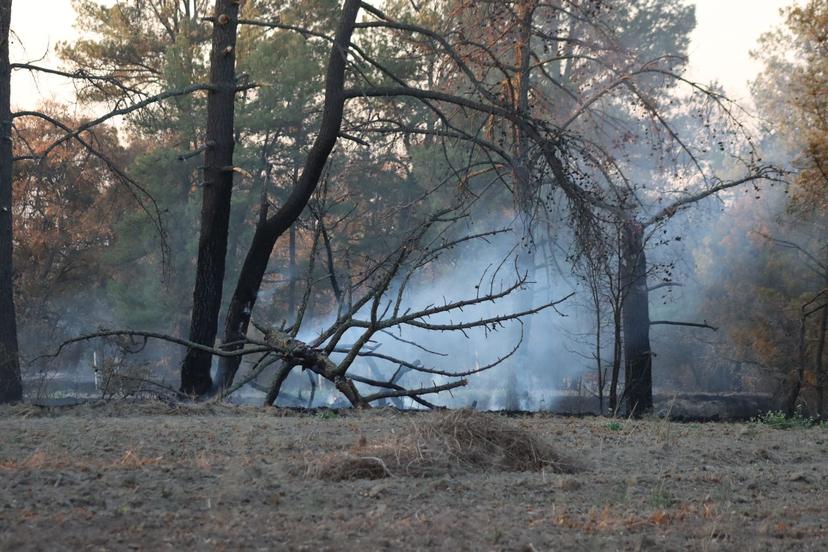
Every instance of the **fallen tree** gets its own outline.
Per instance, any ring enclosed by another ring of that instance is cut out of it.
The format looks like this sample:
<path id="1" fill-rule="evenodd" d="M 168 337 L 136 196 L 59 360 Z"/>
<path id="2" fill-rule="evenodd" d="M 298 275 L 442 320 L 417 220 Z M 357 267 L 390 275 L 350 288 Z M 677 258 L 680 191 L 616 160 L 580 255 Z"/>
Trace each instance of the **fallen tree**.
<path id="1" fill-rule="evenodd" d="M 398 246 L 363 272 L 361 277 L 349 283 L 337 313 L 312 339 L 303 340 L 298 337 L 307 325 L 308 304 L 317 282 L 327 280 L 314 277 L 314 268 L 321 238 L 321 225 L 317 225 L 314 244 L 308 266 L 303 297 L 293 324 L 276 327 L 255 324 L 263 337 L 247 337 L 215 348 L 160 333 L 128 330 L 103 330 L 65 341 L 53 356 L 57 356 L 68 344 L 92 339 L 116 336 L 145 340 L 158 339 L 225 358 L 257 357 L 248 373 L 223 392 L 221 399 L 231 395 L 275 365 L 277 369 L 266 399 L 267 404 L 274 403 L 288 374 L 297 368 L 311 372 L 330 382 L 356 408 L 366 408 L 375 402 L 391 398 L 408 397 L 426 407 L 435 406 L 421 397 L 439 393 L 467 385 L 469 377 L 491 369 L 510 359 L 517 351 L 523 339 L 522 333 L 512 348 L 486 363 L 467 370 L 454 370 L 424 365 L 416 360 L 379 352 L 373 344 L 379 335 L 398 334 L 407 329 L 429 332 L 467 332 L 477 329 L 487 332 L 496 331 L 510 323 L 522 324 L 523 319 L 556 306 L 567 300 L 572 294 L 518 311 L 505 309 L 501 314 L 467 318 L 459 313 L 479 305 L 500 303 L 528 285 L 526 274 L 519 272 L 516 263 L 512 274 L 504 274 L 501 268 L 480 276 L 473 295 L 421 306 L 410 306 L 407 301 L 407 293 L 418 273 L 448 252 L 463 245 L 491 238 L 509 230 L 497 229 L 471 234 L 456 234 L 456 223 L 467 216 L 461 207 L 440 211 L 410 232 Z M 350 371 L 361 360 L 369 360 L 392 369 L 388 379 L 350 375 Z M 395 382 L 399 367 L 442 380 L 414 388 L 407 388 Z M 411 345 L 428 352 L 425 346 L 409 341 Z M 366 387 L 377 391 L 367 392 Z"/>

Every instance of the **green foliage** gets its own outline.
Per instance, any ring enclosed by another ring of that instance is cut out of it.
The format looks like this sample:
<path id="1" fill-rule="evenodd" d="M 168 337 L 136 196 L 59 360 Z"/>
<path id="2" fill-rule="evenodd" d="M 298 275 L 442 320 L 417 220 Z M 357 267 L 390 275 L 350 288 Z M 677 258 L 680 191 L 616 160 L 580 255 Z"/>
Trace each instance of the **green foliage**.
<path id="1" fill-rule="evenodd" d="M 178 161 L 175 150 L 159 148 L 137 158 L 129 171 L 137 181 L 145 183 L 146 188 L 163 210 L 167 242 L 170 253 L 166 260 L 162 258 L 162 243 L 155 227 L 141 209 L 132 209 L 123 214 L 114 227 L 114 241 L 101 259 L 114 273 L 107 285 L 107 295 L 121 324 L 127 327 L 167 329 L 180 328 L 188 315 L 192 281 L 190 265 L 195 252 L 197 234 L 191 230 L 197 226 L 198 204 L 190 194 L 190 186 L 194 182 L 192 168 Z M 160 277 L 165 269 L 169 278 L 165 281 Z M 165 260 L 169 265 L 161 266 Z"/>
<path id="2" fill-rule="evenodd" d="M 755 423 L 767 426 L 772 428 L 781 430 L 796 429 L 803 429 L 812 427 L 818 423 L 814 418 L 805 416 L 799 407 L 792 416 L 788 416 L 784 411 L 769 411 L 764 414 L 757 417 L 752 420 Z"/>

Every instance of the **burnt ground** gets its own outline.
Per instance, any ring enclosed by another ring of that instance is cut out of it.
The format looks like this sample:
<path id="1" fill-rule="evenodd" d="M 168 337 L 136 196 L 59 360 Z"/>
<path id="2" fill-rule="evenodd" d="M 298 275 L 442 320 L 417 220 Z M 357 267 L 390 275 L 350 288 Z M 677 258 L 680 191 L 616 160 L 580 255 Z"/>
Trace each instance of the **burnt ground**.
<path id="1" fill-rule="evenodd" d="M 584 471 L 570 476 L 546 472 L 469 472 L 435 477 L 331 482 L 305 477 L 306 466 L 321 454 L 353 446 L 358 441 L 377 442 L 410 429 L 433 414 L 404 414 L 391 411 L 300 414 L 282 410 L 227 406 L 171 407 L 156 403 L 136 404 L 110 403 L 69 408 L 7 407 L 0 410 L 0 550 L 262 550 L 786 550 L 828 550 L 828 426 L 779 430 L 760 423 L 677 423 L 654 420 L 612 422 L 603 418 L 563 418 L 542 414 L 508 419 L 551 443 L 582 465 Z"/>

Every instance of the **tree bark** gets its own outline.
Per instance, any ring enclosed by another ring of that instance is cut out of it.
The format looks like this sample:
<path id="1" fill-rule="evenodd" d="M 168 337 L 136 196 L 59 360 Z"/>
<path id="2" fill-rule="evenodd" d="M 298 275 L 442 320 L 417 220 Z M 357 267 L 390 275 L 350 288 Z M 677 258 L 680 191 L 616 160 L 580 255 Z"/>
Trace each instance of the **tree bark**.
<path id="1" fill-rule="evenodd" d="M 529 111 L 530 73 L 532 23 L 536 6 L 535 0 L 521 0 L 516 7 L 518 23 L 518 28 L 514 47 L 515 63 L 517 70 L 512 82 L 503 93 L 512 96 L 512 108 L 523 116 L 528 116 Z M 513 125 L 514 141 L 513 151 L 514 155 L 513 178 L 514 200 L 519 213 L 526 217 L 525 224 L 529 224 L 535 198 L 536 187 L 532 180 L 527 165 L 528 161 L 529 141 L 523 128 L 519 125 Z M 531 235 L 528 225 L 526 231 Z M 535 248 L 530 242 L 529 247 Z"/>
<path id="2" fill-rule="evenodd" d="M 241 340 L 246 335 L 254 305 L 273 249 L 277 241 L 299 217 L 316 189 L 329 156 L 337 141 L 342 122 L 345 98 L 344 90 L 346 65 L 350 42 L 360 5 L 360 0 L 345 0 L 330 54 L 326 77 L 326 88 L 322 119 L 319 132 L 307 156 L 300 179 L 281 208 L 264 223 L 258 225 L 240 273 L 228 310 L 225 327 L 224 339 L 225 343 Z M 224 358 L 219 362 L 218 387 L 225 388 L 231 384 L 239 366 L 238 359 Z"/>
<path id="3" fill-rule="evenodd" d="M 824 397 L 825 393 L 825 387 L 824 360 L 826 333 L 828 333 L 828 307 L 823 307 L 820 321 L 815 362 L 815 372 L 817 403 L 817 413 L 823 420 L 826 414 Z"/>
<path id="4" fill-rule="evenodd" d="M 798 348 L 798 362 L 795 376 L 788 395 L 785 400 L 785 411 L 788 416 L 794 416 L 796 409 L 796 405 L 804 382 L 806 359 L 807 358 L 806 343 L 807 317 L 803 309 L 800 319 L 799 337 Z"/>
<path id="5" fill-rule="evenodd" d="M 601 345 L 601 305 L 597 287 L 598 283 L 593 280 L 593 297 L 595 310 L 596 332 L 595 355 L 597 374 L 597 379 L 599 406 L 599 412 L 604 414 L 604 387 L 605 385 L 602 361 Z"/>
<path id="6" fill-rule="evenodd" d="M 284 362 L 280 362 L 277 369 L 275 377 L 268 391 L 264 402 L 264 406 L 275 406 L 276 401 L 280 393 L 282 386 L 286 380 L 294 366 L 291 364 Z"/>
<path id="7" fill-rule="evenodd" d="M 619 382 L 622 356 L 622 334 L 621 309 L 620 305 L 613 304 L 613 324 L 614 332 L 613 359 L 610 388 L 609 393 L 609 411 L 612 416 L 616 416 L 618 412 L 618 386 Z"/>
<path id="8" fill-rule="evenodd" d="M 225 270 L 233 182 L 234 124 L 235 96 L 236 92 L 235 57 L 239 3 L 233 0 L 216 0 L 211 55 L 211 88 L 208 99 L 205 160 L 200 235 L 189 340 L 212 347 L 216 338 Z M 189 349 L 181 368 L 181 391 L 189 395 L 202 396 L 212 389 L 211 366 L 212 356 L 207 352 Z"/>
<path id="9" fill-rule="evenodd" d="M 609 407 L 610 413 L 614 418 L 618 413 L 619 409 L 618 396 L 617 392 L 620 375 L 622 356 L 622 312 L 624 296 L 624 292 L 620 278 L 623 272 L 623 248 L 621 243 L 622 227 L 618 227 L 618 248 L 616 252 L 617 268 L 615 272 L 618 278 L 614 287 L 612 283 L 612 275 L 608 269 L 608 273 L 610 285 L 613 316 L 613 359 L 610 390 L 609 395 Z"/>
<path id="10" fill-rule="evenodd" d="M 536 198 L 536 188 L 528 168 L 530 142 L 522 126 L 513 124 L 511 129 L 513 142 L 512 149 L 513 158 L 512 171 L 513 201 L 518 215 L 521 244 L 519 258 L 519 270 L 526 275 L 527 281 L 535 281 L 538 254 L 533 235 L 533 211 Z M 530 74 L 532 23 L 536 7 L 536 0 L 519 0 L 515 6 L 516 28 L 513 41 L 515 70 L 510 83 L 505 81 L 503 95 L 511 99 L 511 108 L 525 117 L 529 115 Z M 530 286 L 523 292 L 521 300 L 521 310 L 528 310 L 534 301 L 534 289 Z M 524 338 L 527 344 L 531 343 L 533 334 L 533 322 L 531 317 L 524 322 Z M 530 361 L 530 346 L 523 346 L 518 359 L 519 363 L 527 365 Z M 515 410 L 517 406 L 507 408 Z"/>
<path id="11" fill-rule="evenodd" d="M 13 265 L 12 184 L 13 147 L 11 133 L 12 128 L 10 99 L 11 87 L 11 69 L 9 57 L 9 41 L 12 0 L 0 0 L 0 404 L 22 400 L 22 392 L 13 287 Z"/>
<path id="12" fill-rule="evenodd" d="M 624 297 L 622 310 L 623 316 L 623 333 L 625 364 L 625 400 L 629 414 L 640 415 L 651 411 L 653 406 L 652 381 L 652 354 L 650 344 L 649 294 L 647 284 L 647 265 L 643 239 L 644 227 L 635 220 L 627 220 L 624 226 L 623 236 L 624 260 L 622 286 Z"/>

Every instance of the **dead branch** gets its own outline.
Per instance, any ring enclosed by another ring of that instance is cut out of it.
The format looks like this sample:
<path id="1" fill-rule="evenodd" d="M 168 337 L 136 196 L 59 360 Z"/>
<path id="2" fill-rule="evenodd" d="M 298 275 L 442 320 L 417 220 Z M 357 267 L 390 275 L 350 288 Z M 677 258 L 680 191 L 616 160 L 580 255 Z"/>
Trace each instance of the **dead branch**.
<path id="1" fill-rule="evenodd" d="M 371 395 L 367 395 L 362 398 L 367 403 L 387 398 L 400 397 L 411 397 L 429 394 L 434 394 L 468 385 L 468 380 L 462 379 L 462 380 L 438 386 L 436 385 L 430 387 L 411 390 L 400 390 L 376 393 Z"/>
<path id="2" fill-rule="evenodd" d="M 783 177 L 786 173 L 773 166 L 766 165 L 757 168 L 751 174 L 735 180 L 720 182 L 701 191 L 687 196 L 674 202 L 661 210 L 655 215 L 643 222 L 642 225 L 646 227 L 671 217 L 684 208 L 705 198 L 725 190 L 751 183 L 759 181 L 766 181 L 780 183 L 786 183 Z"/>
<path id="3" fill-rule="evenodd" d="M 189 95 L 195 92 L 212 90 L 213 86 L 209 84 L 199 83 L 182 88 L 167 91 L 151 96 L 127 106 L 113 110 L 81 125 L 49 145 L 43 152 L 41 157 L 46 157 L 55 149 L 62 144 L 116 117 L 127 115 L 168 99 L 181 96 Z M 31 111 L 20 111 L 12 114 L 12 118 L 32 116 L 42 117 L 43 113 Z M 258 84 L 247 84 L 237 87 L 237 92 L 258 87 Z"/>
<path id="4" fill-rule="evenodd" d="M 401 386 L 393 383 L 393 376 L 392 381 L 386 382 L 366 378 L 354 375 L 350 377 L 354 381 L 376 387 L 391 389 L 402 391 L 406 390 Z M 418 396 L 411 396 L 411 399 L 421 405 L 433 410 L 442 408 L 427 401 Z"/>
<path id="5" fill-rule="evenodd" d="M 139 337 L 147 339 L 155 339 L 191 348 L 205 351 L 218 356 L 245 356 L 251 354 L 270 352 L 276 352 L 273 347 L 262 347 L 228 351 L 222 348 L 214 348 L 176 337 L 161 333 L 133 330 L 103 330 L 96 332 L 82 335 L 62 342 L 54 353 L 42 355 L 35 358 L 30 362 L 34 363 L 40 360 L 57 358 L 67 346 L 75 343 L 108 337 Z"/>
<path id="6" fill-rule="evenodd" d="M 648 287 L 647 291 L 652 292 L 662 288 L 683 287 L 683 284 L 675 282 L 661 282 L 663 283 L 656 284 Z"/>
<path id="7" fill-rule="evenodd" d="M 711 325 L 706 322 L 700 323 L 673 321 L 657 320 L 655 321 L 650 321 L 650 326 L 659 325 L 665 325 L 680 326 L 702 328 L 709 329 L 713 331 L 718 331 L 718 328 Z"/>

